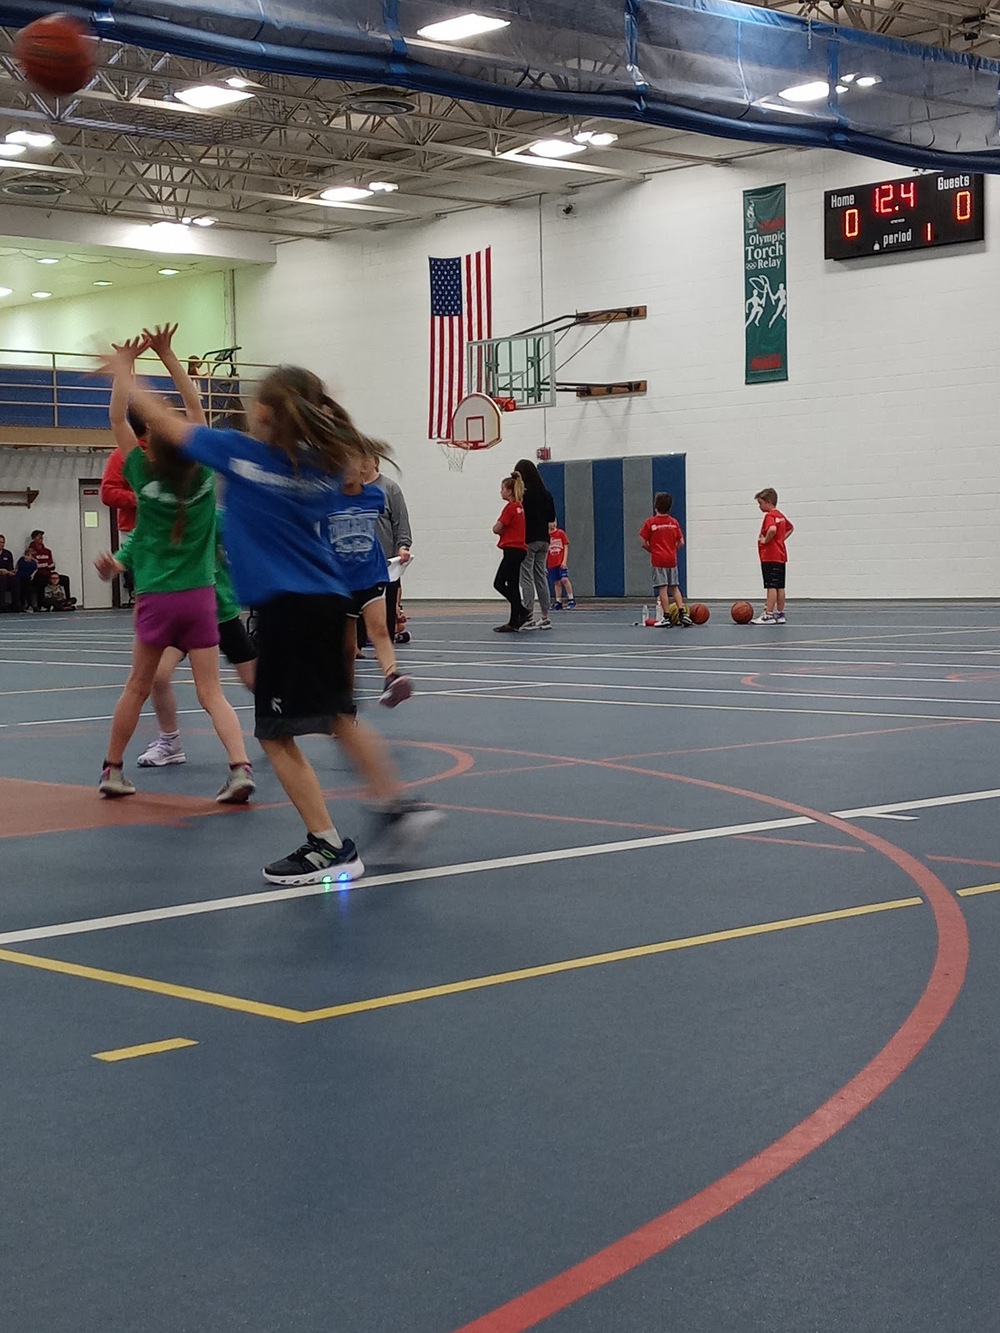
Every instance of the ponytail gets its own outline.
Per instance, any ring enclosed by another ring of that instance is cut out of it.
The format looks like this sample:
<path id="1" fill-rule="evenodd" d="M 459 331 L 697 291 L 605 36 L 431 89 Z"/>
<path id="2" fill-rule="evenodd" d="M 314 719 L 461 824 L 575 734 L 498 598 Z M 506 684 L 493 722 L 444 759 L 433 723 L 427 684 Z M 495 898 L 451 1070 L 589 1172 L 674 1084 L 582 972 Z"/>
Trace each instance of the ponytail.
<path id="1" fill-rule="evenodd" d="M 280 366 L 261 381 L 257 401 L 271 410 L 272 418 L 269 443 L 284 452 L 296 471 L 304 457 L 310 465 L 330 474 L 340 474 L 348 462 L 360 454 L 381 460 L 390 454 L 388 445 L 360 433 L 344 408 L 328 395 L 322 382 L 311 372 L 294 366 Z"/>
<path id="2" fill-rule="evenodd" d="M 511 491 L 516 503 L 521 503 L 523 500 L 525 489 L 524 483 L 519 472 L 514 470 L 511 475 L 504 479 L 504 483 Z"/>
<path id="3" fill-rule="evenodd" d="M 170 533 L 171 545 L 178 545 L 182 542 L 185 530 L 187 502 L 199 465 L 185 458 L 175 447 L 162 443 L 155 432 L 150 432 L 148 440 L 150 469 L 155 479 L 164 484 L 175 494 L 178 504 L 176 517 Z"/>

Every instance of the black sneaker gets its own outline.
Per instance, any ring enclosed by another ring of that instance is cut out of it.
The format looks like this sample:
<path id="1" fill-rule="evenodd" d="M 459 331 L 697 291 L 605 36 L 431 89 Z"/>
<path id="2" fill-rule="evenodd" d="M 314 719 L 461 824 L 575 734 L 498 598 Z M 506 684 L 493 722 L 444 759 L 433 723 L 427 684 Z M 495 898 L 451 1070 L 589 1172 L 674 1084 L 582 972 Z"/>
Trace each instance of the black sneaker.
<path id="1" fill-rule="evenodd" d="M 444 817 L 442 812 L 426 804 L 403 800 L 388 809 L 376 812 L 379 825 L 376 839 L 381 860 L 408 859 L 436 826 L 442 822 Z"/>
<path id="2" fill-rule="evenodd" d="M 364 873 L 364 866 L 353 841 L 347 838 L 339 849 L 309 833 L 306 842 L 289 856 L 263 868 L 263 876 L 268 882 L 289 886 L 308 885 L 330 881 L 331 887 L 359 879 Z"/>
<path id="3" fill-rule="evenodd" d="M 694 623 L 693 621 L 686 611 L 682 611 L 680 615 L 680 625 L 683 627 L 692 627 Z"/>

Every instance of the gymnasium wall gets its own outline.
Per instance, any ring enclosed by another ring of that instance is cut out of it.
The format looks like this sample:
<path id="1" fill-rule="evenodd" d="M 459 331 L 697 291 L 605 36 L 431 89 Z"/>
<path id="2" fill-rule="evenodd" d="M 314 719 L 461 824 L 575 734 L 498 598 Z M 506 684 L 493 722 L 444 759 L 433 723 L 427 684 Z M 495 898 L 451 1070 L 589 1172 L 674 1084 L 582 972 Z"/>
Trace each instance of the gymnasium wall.
<path id="1" fill-rule="evenodd" d="M 53 553 L 57 568 L 70 578 L 72 595 L 80 598 L 82 582 L 79 510 L 79 481 L 100 478 L 107 456 L 104 452 L 91 454 L 74 451 L 35 449 L 16 450 L 0 447 L 0 490 L 36 490 L 40 493 L 31 508 L 11 505 L 0 507 L 0 533 L 4 534 L 16 561 L 26 546 L 32 530 L 41 529 L 46 533 L 45 541 Z"/>
<path id="2" fill-rule="evenodd" d="M 797 529 L 791 545 L 790 596 L 852 598 L 994 596 L 998 569 L 998 469 L 994 436 L 1000 401 L 994 355 L 1000 336 L 1000 185 L 987 178 L 986 244 L 837 265 L 822 260 L 823 190 L 902 174 L 880 163 L 833 152 L 777 152 L 730 166 L 678 170 L 637 185 L 616 183 L 373 233 L 281 246 L 272 270 L 237 274 L 237 334 L 252 360 L 297 360 L 320 370 L 366 428 L 396 445 L 417 533 L 411 595 L 488 597 L 495 564 L 491 527 L 499 508 L 498 479 L 517 460 L 547 442 L 556 461 L 674 452 L 687 454 L 688 594 L 698 598 L 737 597 L 758 591 L 755 490 L 773 484 Z M 463 475 L 450 474 L 425 436 L 427 380 L 427 257 L 460 254 L 489 244 L 493 246 L 496 332 L 513 331 L 568 311 L 634 303 L 649 305 L 648 320 L 612 327 L 574 360 L 565 375 L 580 379 L 647 378 L 650 392 L 643 398 L 583 402 L 561 395 L 558 408 L 504 416 L 505 441 L 493 451 L 468 458 Z M 746 187 L 787 182 L 790 381 L 744 387 L 741 193 Z M 537 174 L 562 185 L 558 170 Z"/>

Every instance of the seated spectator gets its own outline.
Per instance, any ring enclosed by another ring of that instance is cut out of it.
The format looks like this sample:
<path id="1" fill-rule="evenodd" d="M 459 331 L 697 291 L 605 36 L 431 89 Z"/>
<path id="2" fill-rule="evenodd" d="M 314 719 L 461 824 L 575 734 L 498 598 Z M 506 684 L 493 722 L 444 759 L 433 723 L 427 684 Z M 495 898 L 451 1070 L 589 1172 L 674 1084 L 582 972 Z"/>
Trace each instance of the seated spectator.
<path id="1" fill-rule="evenodd" d="M 21 607 L 19 585 L 14 573 L 14 563 L 12 553 L 6 549 L 5 537 L 0 534 L 0 611 L 7 610 L 6 604 L 9 597 L 11 612 L 20 611 Z"/>
<path id="2" fill-rule="evenodd" d="M 45 589 L 49 582 L 49 574 L 55 567 L 53 553 L 44 543 L 44 530 L 33 530 L 29 547 L 38 567 L 33 580 L 33 585 L 39 605 L 44 601 Z M 59 579 L 66 596 L 66 600 L 70 600 L 70 588 L 68 576 L 60 574 Z"/>
<path id="3" fill-rule="evenodd" d="M 21 609 L 30 613 L 37 609 L 37 596 L 33 581 L 38 569 L 37 562 L 33 556 L 32 550 L 29 546 L 19 559 L 15 568 L 15 575 Z"/>
<path id="4" fill-rule="evenodd" d="M 44 587 L 43 598 L 43 606 L 45 610 L 54 611 L 71 611 L 76 609 L 76 599 L 68 597 L 58 572 L 54 569 L 49 572 L 47 581 Z"/>

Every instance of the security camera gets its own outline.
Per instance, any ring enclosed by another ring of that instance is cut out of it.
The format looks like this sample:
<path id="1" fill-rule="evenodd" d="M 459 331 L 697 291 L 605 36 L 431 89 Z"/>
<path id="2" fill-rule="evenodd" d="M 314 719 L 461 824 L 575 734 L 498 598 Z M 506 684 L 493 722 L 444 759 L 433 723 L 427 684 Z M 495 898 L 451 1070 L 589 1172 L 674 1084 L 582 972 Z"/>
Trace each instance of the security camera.
<path id="1" fill-rule="evenodd" d="M 575 205 L 572 203 L 565 203 L 560 206 L 560 212 L 562 216 L 567 217 L 573 216 L 575 213 Z"/>

